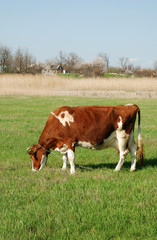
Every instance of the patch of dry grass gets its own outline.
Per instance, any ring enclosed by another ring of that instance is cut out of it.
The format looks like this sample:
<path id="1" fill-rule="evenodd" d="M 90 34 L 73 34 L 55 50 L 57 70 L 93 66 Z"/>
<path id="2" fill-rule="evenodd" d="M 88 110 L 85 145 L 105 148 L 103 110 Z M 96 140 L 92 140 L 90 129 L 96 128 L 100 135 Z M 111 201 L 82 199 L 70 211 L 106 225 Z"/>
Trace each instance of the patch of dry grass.
<path id="1" fill-rule="evenodd" d="M 118 78 L 120 79 L 114 78 L 87 78 L 79 79 L 67 78 L 56 76 L 34 75 L 27 75 L 9 74 L 6 75 L 0 75 L 0 95 L 45 95 L 49 96 L 54 95 L 80 95 L 81 92 L 90 94 L 91 91 L 93 96 L 97 96 L 97 93 L 101 91 L 106 92 L 124 92 L 128 94 L 131 93 L 139 93 L 144 92 L 150 95 L 151 92 L 157 93 L 157 78 Z"/>

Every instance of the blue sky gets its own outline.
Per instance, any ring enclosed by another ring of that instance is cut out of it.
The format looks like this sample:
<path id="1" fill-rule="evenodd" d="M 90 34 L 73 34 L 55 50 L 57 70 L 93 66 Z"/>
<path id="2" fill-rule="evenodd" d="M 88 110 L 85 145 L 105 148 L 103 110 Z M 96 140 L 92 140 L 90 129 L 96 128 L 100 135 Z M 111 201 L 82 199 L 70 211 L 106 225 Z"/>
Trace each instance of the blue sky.
<path id="1" fill-rule="evenodd" d="M 140 65 L 143 67 L 153 67 L 153 63 L 157 60 L 157 0 L 80 0 L 76 1 L 72 0 L 0 0 L 0 44 L 10 47 L 14 53 L 19 48 L 26 49 L 39 61 L 56 58 L 61 50 L 66 53 L 75 52 L 86 61 L 91 61 L 100 53 L 107 53 L 110 58 L 110 65 L 115 66 L 119 66 L 119 57 L 129 57 L 135 65 Z"/>

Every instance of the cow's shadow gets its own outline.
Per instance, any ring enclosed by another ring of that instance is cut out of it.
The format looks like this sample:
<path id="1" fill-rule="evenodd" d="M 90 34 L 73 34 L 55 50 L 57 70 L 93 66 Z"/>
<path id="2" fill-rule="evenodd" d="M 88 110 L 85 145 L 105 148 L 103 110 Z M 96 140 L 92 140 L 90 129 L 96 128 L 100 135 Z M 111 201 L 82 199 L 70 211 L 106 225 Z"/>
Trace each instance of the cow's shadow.
<path id="1" fill-rule="evenodd" d="M 147 159 L 147 158 L 144 160 L 143 167 L 154 167 L 152 168 L 157 167 L 157 157 L 155 157 L 153 158 Z"/>
<path id="2" fill-rule="evenodd" d="M 118 162 L 117 160 L 117 163 L 107 163 L 91 164 L 82 164 L 84 165 L 75 164 L 76 168 L 80 168 L 82 170 L 87 170 L 91 171 L 95 169 L 101 169 L 106 168 L 111 169 L 115 169 L 116 166 Z M 155 157 L 156 158 L 145 159 L 141 169 L 143 168 L 152 167 L 157 167 L 157 158 Z M 127 168 L 130 169 L 131 163 L 131 161 L 126 161 L 128 162 L 124 162 L 123 167 L 123 168 Z M 137 165 L 136 167 L 138 171 L 140 169 L 139 165 L 139 161 L 137 161 Z"/>

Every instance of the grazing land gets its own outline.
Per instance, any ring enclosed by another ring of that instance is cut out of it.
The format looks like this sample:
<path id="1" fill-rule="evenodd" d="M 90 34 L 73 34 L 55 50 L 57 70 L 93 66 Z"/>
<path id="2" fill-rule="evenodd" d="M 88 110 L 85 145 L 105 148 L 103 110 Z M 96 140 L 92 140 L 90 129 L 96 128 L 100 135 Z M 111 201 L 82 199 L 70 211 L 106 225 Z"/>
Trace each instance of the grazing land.
<path id="1" fill-rule="evenodd" d="M 157 125 L 157 99 L 116 99 L 67 97 L 7 96 L 0 96 L 0 103 L 0 204 L 0 239 L 10 240 L 15 239 L 55 239 L 59 240 L 74 239 L 94 239 L 105 240 L 112 239 L 117 240 L 134 239 L 138 239 L 142 240 L 147 239 L 153 240 L 157 239 Z M 140 170 L 137 163 L 137 172 L 129 172 L 131 161 L 129 154 L 121 171 L 115 173 L 114 170 L 119 158 L 117 152 L 113 149 L 98 151 L 76 148 L 76 174 L 71 176 L 68 169 L 63 173 L 61 169 L 62 165 L 62 161 L 50 154 L 47 165 L 42 171 L 35 173 L 31 171 L 31 161 L 26 151 L 26 148 L 37 142 L 43 128 L 50 112 L 60 106 L 65 105 L 75 106 L 80 105 L 92 105 L 96 104 L 109 105 L 132 103 L 136 103 L 141 109 L 141 120 L 142 134 L 145 146 L 145 161 L 142 169 Z"/>

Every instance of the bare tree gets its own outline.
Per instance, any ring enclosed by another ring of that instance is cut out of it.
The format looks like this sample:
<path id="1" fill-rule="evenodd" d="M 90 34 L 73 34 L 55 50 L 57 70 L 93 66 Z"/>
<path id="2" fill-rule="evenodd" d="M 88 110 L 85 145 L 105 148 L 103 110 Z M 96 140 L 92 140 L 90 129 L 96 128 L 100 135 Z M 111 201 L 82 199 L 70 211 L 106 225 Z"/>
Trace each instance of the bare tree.
<path id="1" fill-rule="evenodd" d="M 123 70 L 126 70 L 128 66 L 129 60 L 129 58 L 127 57 L 120 57 L 119 59 L 121 67 Z"/>
<path id="2" fill-rule="evenodd" d="M 14 60 L 14 71 L 18 73 L 20 73 L 24 72 L 24 57 L 23 52 L 19 47 L 15 53 Z"/>
<path id="3" fill-rule="evenodd" d="M 99 52 L 98 57 L 102 57 L 100 58 L 104 59 L 105 65 L 106 63 L 106 67 L 108 70 L 109 64 L 109 56 L 105 53 L 100 53 Z"/>
<path id="4" fill-rule="evenodd" d="M 29 73 L 30 72 L 30 68 L 31 68 L 33 67 L 31 66 L 36 64 L 36 59 L 27 51 L 29 50 L 26 50 L 23 56 L 24 60 L 23 58 L 24 71 L 25 73 Z"/>
<path id="5" fill-rule="evenodd" d="M 93 64 L 91 63 L 85 63 L 81 64 L 81 65 L 79 69 L 78 73 L 85 77 L 94 77 Z"/>
<path id="6" fill-rule="evenodd" d="M 157 61 L 155 61 L 154 64 L 154 70 L 156 70 L 157 72 Z"/>
<path id="7" fill-rule="evenodd" d="M 95 76 L 103 76 L 106 71 L 106 62 L 104 58 L 100 57 L 96 57 L 93 61 L 93 69 Z"/>
<path id="8" fill-rule="evenodd" d="M 25 51 L 20 49 L 21 48 L 18 48 L 15 54 L 14 59 L 14 71 L 18 73 L 30 73 L 28 72 L 32 71 L 31 66 L 35 64 L 36 62 L 35 58 L 26 50 Z"/>
<path id="9" fill-rule="evenodd" d="M 5 46 L 1 46 L 0 49 L 0 60 L 1 72 L 4 73 L 8 73 L 12 71 L 12 66 L 13 60 L 12 53 L 10 49 L 11 48 L 9 48 Z"/>
<path id="10" fill-rule="evenodd" d="M 70 72 L 75 72 L 76 69 L 79 68 L 80 65 L 82 61 L 82 59 L 75 53 L 72 52 L 68 54 L 65 62 L 66 68 L 67 71 Z"/>
<path id="11" fill-rule="evenodd" d="M 59 63 L 57 64 L 65 65 L 66 61 L 66 57 L 67 58 L 65 53 L 62 51 L 61 52 L 60 50 L 59 55 L 55 60 L 55 62 Z"/>

